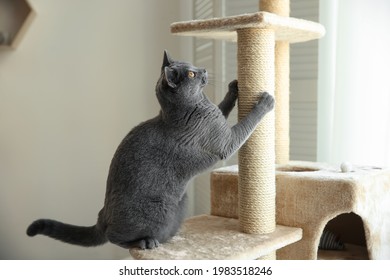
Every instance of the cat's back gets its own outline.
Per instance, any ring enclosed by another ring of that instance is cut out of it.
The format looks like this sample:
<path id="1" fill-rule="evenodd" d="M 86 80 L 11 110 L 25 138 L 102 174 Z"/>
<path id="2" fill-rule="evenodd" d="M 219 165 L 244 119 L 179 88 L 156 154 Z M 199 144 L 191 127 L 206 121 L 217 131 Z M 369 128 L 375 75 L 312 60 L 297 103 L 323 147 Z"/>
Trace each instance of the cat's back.
<path id="1" fill-rule="evenodd" d="M 112 164 L 115 167 L 121 167 L 125 168 L 132 167 L 139 167 L 147 161 L 154 161 L 158 160 L 157 152 L 159 146 L 163 145 L 166 140 L 166 136 L 162 127 L 161 121 L 159 117 L 154 118 L 144 122 L 135 127 L 127 134 L 118 147 L 113 157 Z"/>

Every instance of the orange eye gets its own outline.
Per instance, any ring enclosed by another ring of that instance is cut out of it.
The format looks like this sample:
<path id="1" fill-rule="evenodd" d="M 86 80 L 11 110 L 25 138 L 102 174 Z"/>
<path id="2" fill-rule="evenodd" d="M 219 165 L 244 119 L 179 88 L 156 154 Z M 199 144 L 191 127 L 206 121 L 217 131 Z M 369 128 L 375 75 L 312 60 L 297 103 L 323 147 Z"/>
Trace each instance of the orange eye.
<path id="1" fill-rule="evenodd" d="M 195 77 L 195 73 L 191 71 L 188 72 L 188 77 L 190 78 L 194 78 Z"/>

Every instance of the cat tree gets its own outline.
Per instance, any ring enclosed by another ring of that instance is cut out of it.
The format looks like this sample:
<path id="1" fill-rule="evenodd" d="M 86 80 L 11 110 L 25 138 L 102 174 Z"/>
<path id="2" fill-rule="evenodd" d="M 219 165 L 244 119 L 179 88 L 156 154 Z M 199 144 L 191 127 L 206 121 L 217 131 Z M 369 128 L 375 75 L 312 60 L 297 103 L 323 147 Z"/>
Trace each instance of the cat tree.
<path id="1" fill-rule="evenodd" d="M 239 118 L 246 116 L 258 99 L 261 92 L 268 92 L 276 97 L 276 109 L 265 116 L 258 127 L 239 152 L 239 170 L 238 191 L 239 195 L 238 220 L 227 217 L 212 215 L 199 216 L 187 220 L 178 235 L 169 242 L 156 249 L 143 251 L 135 249 L 129 250 L 136 259 L 275 259 L 276 250 L 302 239 L 302 232 L 300 228 L 276 225 L 275 194 L 275 161 L 288 162 L 288 98 L 289 44 L 320 38 L 325 32 L 323 27 L 317 23 L 288 17 L 289 11 L 289 0 L 261 0 L 260 4 L 262 12 L 229 17 L 176 23 L 171 24 L 171 33 L 179 35 L 237 41 L 238 51 L 238 82 L 240 94 L 238 102 Z M 278 149 L 275 155 L 275 137 Z M 220 192 L 217 196 L 225 197 Z"/>
<path id="2" fill-rule="evenodd" d="M 177 236 L 167 243 L 156 249 L 143 251 L 134 249 L 129 252 L 138 259 L 275 259 L 277 250 L 278 259 L 316 259 L 320 237 L 328 222 L 343 213 L 355 213 L 361 217 L 367 246 L 367 256 L 372 259 L 390 259 L 390 170 L 366 167 L 356 167 L 352 170 L 335 168 L 321 163 L 299 162 L 289 162 L 289 43 L 301 42 L 322 37 L 325 31 L 320 24 L 288 17 L 289 11 L 289 0 L 260 0 L 260 6 L 263 12 L 230 17 L 175 23 L 170 26 L 173 34 L 236 41 L 238 46 L 239 118 L 244 117 L 251 109 L 261 93 L 265 91 L 275 95 L 276 105 L 274 112 L 267 114 L 253 134 L 239 152 L 239 165 L 215 170 L 211 175 L 211 215 L 204 215 L 188 219 Z"/>

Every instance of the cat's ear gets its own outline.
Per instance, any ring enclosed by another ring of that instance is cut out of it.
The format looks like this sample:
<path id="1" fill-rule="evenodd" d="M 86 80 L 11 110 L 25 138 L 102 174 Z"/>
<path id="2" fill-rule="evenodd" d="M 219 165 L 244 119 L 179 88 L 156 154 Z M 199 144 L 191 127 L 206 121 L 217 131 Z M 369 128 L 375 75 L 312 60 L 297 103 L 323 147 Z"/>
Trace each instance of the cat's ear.
<path id="1" fill-rule="evenodd" d="M 164 68 L 164 77 L 167 83 L 171 88 L 175 88 L 176 86 L 175 82 L 176 76 L 175 70 L 172 69 L 166 66 Z"/>
<path id="2" fill-rule="evenodd" d="M 170 65 L 171 63 L 172 65 L 173 60 L 172 59 L 166 50 L 164 50 L 164 57 L 163 59 L 162 70 L 166 69 L 164 68 Z"/>

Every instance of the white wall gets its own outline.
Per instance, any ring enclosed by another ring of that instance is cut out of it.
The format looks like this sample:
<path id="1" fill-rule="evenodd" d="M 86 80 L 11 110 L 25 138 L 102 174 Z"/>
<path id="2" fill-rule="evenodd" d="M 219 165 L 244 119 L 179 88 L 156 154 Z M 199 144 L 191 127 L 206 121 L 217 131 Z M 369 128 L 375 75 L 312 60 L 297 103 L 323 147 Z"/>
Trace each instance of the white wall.
<path id="1" fill-rule="evenodd" d="M 84 248 L 65 244 L 42 236 L 30 238 L 25 235 L 27 225 L 37 218 L 51 218 L 78 225 L 91 225 L 95 223 L 97 215 L 103 204 L 107 172 L 112 155 L 122 138 L 133 126 L 157 113 L 158 104 L 154 96 L 154 89 L 162 60 L 163 49 L 168 49 L 173 56 L 180 56 L 179 38 L 169 35 L 169 23 L 179 20 L 180 11 L 179 0 L 162 1 L 156 0 L 116 0 L 112 1 L 100 0 L 30 0 L 38 15 L 16 51 L 0 51 L 0 259 L 107 259 L 128 257 L 128 251 L 110 244 L 95 248 Z"/>

